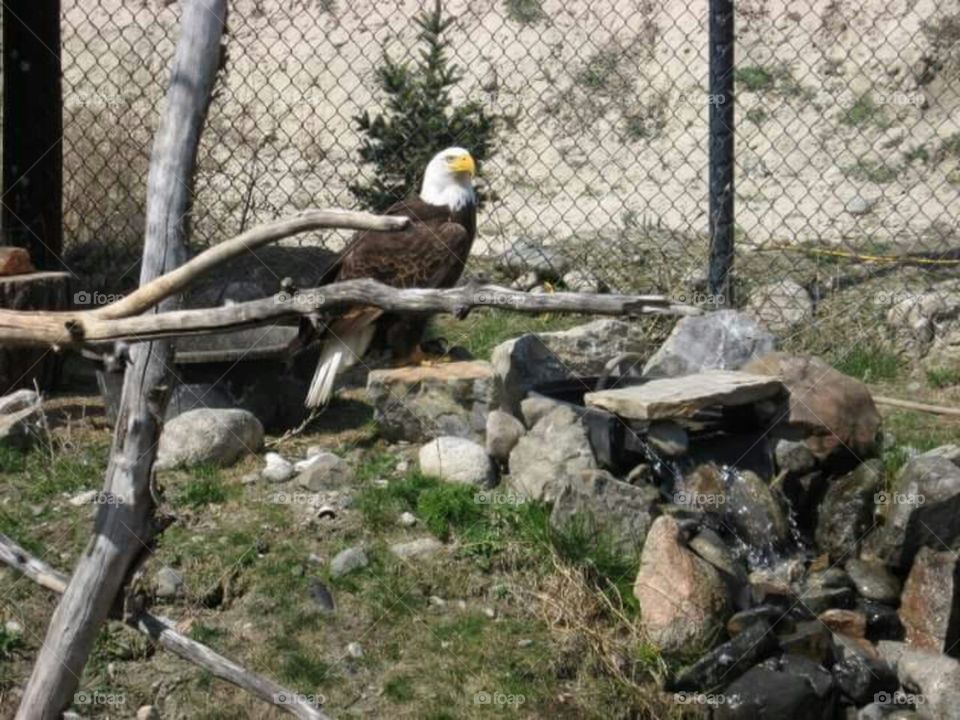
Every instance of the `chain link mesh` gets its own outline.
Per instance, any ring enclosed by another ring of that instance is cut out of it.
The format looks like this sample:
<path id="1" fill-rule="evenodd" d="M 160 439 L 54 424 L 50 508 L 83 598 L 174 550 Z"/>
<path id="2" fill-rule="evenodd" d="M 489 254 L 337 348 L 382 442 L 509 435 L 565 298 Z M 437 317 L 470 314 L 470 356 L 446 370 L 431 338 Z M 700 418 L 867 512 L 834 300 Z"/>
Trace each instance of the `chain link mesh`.
<path id="1" fill-rule="evenodd" d="M 736 303 L 751 305 L 795 347 L 824 351 L 838 338 L 870 347 L 905 338 L 925 352 L 936 343 L 951 363 L 960 352 L 957 306 L 957 197 L 960 190 L 960 10 L 953 3 L 752 2 L 736 6 Z M 574 289 L 656 290 L 710 304 L 704 285 L 709 248 L 707 215 L 708 109 L 707 72 L 707 5 L 705 0 L 566 2 L 547 0 L 449 2 L 451 57 L 465 71 L 454 101 L 476 100 L 501 118 L 496 154 L 483 167 L 483 180 L 493 199 L 483 209 L 473 265 L 506 280 L 558 281 Z M 358 114 L 384 108 L 374 73 L 386 50 L 401 60 L 419 52 L 414 16 L 434 3 L 318 0 L 243 0 L 230 4 L 228 56 L 201 145 L 194 211 L 194 243 L 214 244 L 253 224 L 313 206 L 357 206 L 347 187 L 373 172 L 359 161 Z M 63 13 L 66 263 L 94 288 L 122 291 L 135 284 L 142 237 L 146 171 L 179 19 L 178 4 L 66 0 Z M 343 237 L 326 235 L 299 240 L 336 247 Z"/>

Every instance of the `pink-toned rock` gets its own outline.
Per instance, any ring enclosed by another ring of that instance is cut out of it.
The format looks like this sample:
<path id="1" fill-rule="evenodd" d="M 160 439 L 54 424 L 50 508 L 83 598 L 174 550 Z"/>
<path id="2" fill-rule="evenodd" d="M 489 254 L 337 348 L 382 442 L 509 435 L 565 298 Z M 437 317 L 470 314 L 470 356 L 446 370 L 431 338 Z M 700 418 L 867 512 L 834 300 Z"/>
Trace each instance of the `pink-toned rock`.
<path id="1" fill-rule="evenodd" d="M 640 567 L 634 586 L 634 594 L 640 602 L 641 624 L 651 642 L 668 652 L 702 648 L 710 644 L 722 631 L 731 613 L 730 600 L 723 580 L 715 568 L 682 545 L 676 520 L 668 516 L 660 516 L 654 522 L 648 534 L 643 548 Z"/>
<path id="2" fill-rule="evenodd" d="M 901 605 L 898 613 L 905 630 L 905 639 L 908 645 L 955 656 L 960 655 L 960 558 L 954 551 L 937 551 L 925 546 L 916 555 L 901 596 Z"/>
<path id="3" fill-rule="evenodd" d="M 0 248 L 0 276 L 7 276 L 23 274 L 35 272 L 36 270 L 31 261 L 28 251 L 25 248 L 4 246 Z"/>
<path id="4" fill-rule="evenodd" d="M 862 612 L 846 609 L 832 608 L 821 613 L 817 618 L 822 623 L 828 627 L 832 632 L 855 638 L 864 638 L 866 633 L 866 615 Z"/>

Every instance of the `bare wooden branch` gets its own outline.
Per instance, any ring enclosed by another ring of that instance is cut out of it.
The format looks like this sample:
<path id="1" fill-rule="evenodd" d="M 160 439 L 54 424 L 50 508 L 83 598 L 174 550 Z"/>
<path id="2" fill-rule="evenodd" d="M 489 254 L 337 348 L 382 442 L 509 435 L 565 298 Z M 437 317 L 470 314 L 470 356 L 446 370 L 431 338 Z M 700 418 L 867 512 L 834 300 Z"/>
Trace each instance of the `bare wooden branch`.
<path id="1" fill-rule="evenodd" d="M 80 558 L 69 583 L 53 615 L 18 710 L 16 720 L 54 720 L 70 706 L 96 637 L 136 561 L 149 549 L 154 531 L 150 478 L 166 400 L 159 388 L 168 386 L 173 349 L 168 340 L 135 345 L 126 372 L 112 449 L 105 477 L 104 492 L 119 501 L 99 505 L 93 538 Z M 142 287 L 185 262 L 193 180 L 200 135 L 221 56 L 221 39 L 225 22 L 226 0 L 191 0 L 183 3 L 180 38 L 177 45 L 166 102 L 153 149 L 147 183 L 146 233 L 140 283 Z M 156 305 L 154 313 L 177 308 L 175 297 Z M 75 335 L 78 329 L 67 324 L 66 330 Z"/>
<path id="2" fill-rule="evenodd" d="M 939 415 L 960 417 L 960 408 L 949 406 L 937 405 L 882 396 L 874 395 L 873 399 L 876 404 L 922 412 Z"/>
<path id="3" fill-rule="evenodd" d="M 0 311 L 0 343 L 48 344 L 64 347 L 119 340 L 134 342 L 194 334 L 209 334 L 275 322 L 282 319 L 331 311 L 357 304 L 374 305 L 391 312 L 448 313 L 463 317 L 474 307 L 488 307 L 528 314 L 560 312 L 621 316 L 660 315 L 698 315 L 700 308 L 673 301 L 661 295 L 636 295 L 573 293 L 530 294 L 492 285 L 465 285 L 450 289 L 397 289 L 372 280 L 352 280 L 322 287 L 302 290 L 292 295 L 282 292 L 268 298 L 208 309 L 182 310 L 153 315 L 109 319 L 90 311 L 66 313 Z"/>
<path id="4" fill-rule="evenodd" d="M 307 210 L 298 215 L 257 226 L 231 239 L 209 248 L 179 267 L 141 287 L 123 299 L 92 311 L 99 318 L 121 318 L 139 314 L 151 308 L 164 299 L 181 292 L 205 273 L 246 251 L 250 251 L 281 239 L 312 230 L 332 228 L 388 231 L 404 229 L 409 223 L 409 218 L 394 216 L 378 216 L 367 213 L 336 209 Z"/>
<path id="5" fill-rule="evenodd" d="M 246 669 L 202 644 L 178 632 L 173 621 L 142 610 L 124 620 L 125 624 L 148 636 L 160 646 L 210 673 L 303 720 L 324 720 L 328 717 L 302 696 Z M 4 563 L 46 588 L 61 594 L 65 591 L 69 580 L 67 576 L 31 554 L 7 536 L 0 534 L 0 562 Z"/>

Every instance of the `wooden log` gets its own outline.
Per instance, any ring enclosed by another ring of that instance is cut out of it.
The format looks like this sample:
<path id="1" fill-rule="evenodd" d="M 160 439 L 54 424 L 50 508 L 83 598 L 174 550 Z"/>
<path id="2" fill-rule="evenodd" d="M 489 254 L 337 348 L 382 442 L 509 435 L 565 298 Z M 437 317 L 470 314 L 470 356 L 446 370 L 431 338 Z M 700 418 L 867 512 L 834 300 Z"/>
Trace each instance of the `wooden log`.
<path id="1" fill-rule="evenodd" d="M 70 275 L 60 272 L 36 272 L 34 273 L 4 276 L 0 277 L 0 308 L 18 311 L 64 311 L 70 308 Z M 35 382 L 42 390 L 50 389 L 55 385 L 61 364 L 61 357 L 48 349 L 18 347 L 5 344 L 0 338 L 0 396 L 23 387 L 33 387 Z"/>
<path id="2" fill-rule="evenodd" d="M 165 386 L 169 387 L 172 346 L 168 341 L 142 343 L 133 348 L 125 376 L 122 399 L 103 490 L 123 502 L 100 504 L 92 540 L 81 556 L 68 586 L 52 618 L 16 715 L 17 720 L 55 720 L 70 706 L 94 642 L 133 567 L 150 547 L 155 532 L 150 478 L 166 402 Z M 198 145 L 214 81 L 222 55 L 220 45 L 225 22 L 226 0 L 191 0 L 183 4 L 180 36 L 175 54 L 165 110 L 161 118 L 153 150 L 147 184 L 146 235 L 140 281 L 141 287 L 175 268 L 185 260 L 194 172 Z M 177 308 L 175 297 L 158 304 L 154 312 Z"/>
<path id="3" fill-rule="evenodd" d="M 263 701 L 279 707 L 297 717 L 306 720 L 324 720 L 327 716 L 314 706 L 304 697 L 246 669 L 202 644 L 185 636 L 177 631 L 175 623 L 169 619 L 141 610 L 123 619 L 126 625 L 146 635 L 163 648 L 196 665 L 217 677 L 253 694 Z M 69 578 L 43 561 L 35 557 L 8 537 L 0 533 L 0 562 L 4 563 L 46 588 L 61 594 L 65 591 Z"/>

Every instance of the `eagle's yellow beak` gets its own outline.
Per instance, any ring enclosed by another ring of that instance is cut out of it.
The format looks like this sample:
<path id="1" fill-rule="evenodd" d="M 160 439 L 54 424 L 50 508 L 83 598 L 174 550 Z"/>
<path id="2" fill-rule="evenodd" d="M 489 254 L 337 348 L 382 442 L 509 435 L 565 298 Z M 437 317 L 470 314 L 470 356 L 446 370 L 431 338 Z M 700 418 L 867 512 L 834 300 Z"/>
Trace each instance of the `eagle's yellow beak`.
<path id="1" fill-rule="evenodd" d="M 450 160 L 448 166 L 451 172 L 458 174 L 463 173 L 467 174 L 471 177 L 475 176 L 476 169 L 474 160 L 469 153 L 465 153 Z"/>

